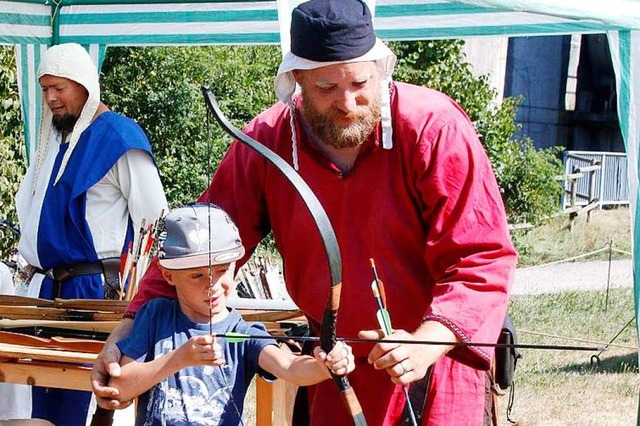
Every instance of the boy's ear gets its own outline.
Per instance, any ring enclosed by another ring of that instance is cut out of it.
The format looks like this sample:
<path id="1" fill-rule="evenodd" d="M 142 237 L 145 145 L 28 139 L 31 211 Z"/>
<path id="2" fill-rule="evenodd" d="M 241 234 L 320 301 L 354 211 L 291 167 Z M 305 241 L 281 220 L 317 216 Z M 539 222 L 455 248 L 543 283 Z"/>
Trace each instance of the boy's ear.
<path id="1" fill-rule="evenodd" d="M 169 284 L 173 286 L 175 285 L 173 281 L 172 275 L 172 271 L 169 269 L 167 269 L 162 266 L 158 263 L 158 267 L 162 275 L 162 276 Z"/>

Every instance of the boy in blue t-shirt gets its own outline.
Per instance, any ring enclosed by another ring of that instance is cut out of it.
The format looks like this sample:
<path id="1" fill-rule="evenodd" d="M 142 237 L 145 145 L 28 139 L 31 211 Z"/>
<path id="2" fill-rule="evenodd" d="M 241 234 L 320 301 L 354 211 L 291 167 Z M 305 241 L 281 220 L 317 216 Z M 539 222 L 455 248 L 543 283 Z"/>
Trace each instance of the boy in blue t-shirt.
<path id="1" fill-rule="evenodd" d="M 343 375 L 352 371 L 355 366 L 351 348 L 341 342 L 327 355 L 318 347 L 313 356 L 298 356 L 280 347 L 272 339 L 249 339 L 240 343 L 229 343 L 213 336 L 230 332 L 269 336 L 263 324 L 245 322 L 237 311 L 227 307 L 227 299 L 234 286 L 235 262 L 245 254 L 236 226 L 223 210 L 213 204 L 194 204 L 173 210 L 165 217 L 166 238 L 160 250 L 159 259 L 160 270 L 168 282 L 176 288 L 178 300 L 156 299 L 145 304 L 136 316 L 131 334 L 117 344 L 123 355 L 121 376 L 110 380 L 110 385 L 119 389 L 121 402 L 139 397 L 136 425 L 235 425 L 241 423 L 244 398 L 249 384 L 256 373 L 270 378 L 279 377 L 301 386 L 311 385 L 330 378 L 329 369 L 335 374 Z"/>

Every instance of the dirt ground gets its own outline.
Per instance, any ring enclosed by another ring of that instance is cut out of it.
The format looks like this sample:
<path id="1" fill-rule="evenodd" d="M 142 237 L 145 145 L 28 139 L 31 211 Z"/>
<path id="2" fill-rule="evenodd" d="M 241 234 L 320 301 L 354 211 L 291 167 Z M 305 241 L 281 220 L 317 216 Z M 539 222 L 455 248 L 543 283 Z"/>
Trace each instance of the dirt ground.
<path id="1" fill-rule="evenodd" d="M 629 287 L 633 285 L 633 267 L 631 259 L 621 259 L 623 260 L 601 261 L 563 263 L 522 268 L 516 270 L 515 282 L 512 291 L 512 295 L 535 294 L 552 293 L 570 290 L 596 290 L 600 289 L 604 291 L 608 288 Z"/>

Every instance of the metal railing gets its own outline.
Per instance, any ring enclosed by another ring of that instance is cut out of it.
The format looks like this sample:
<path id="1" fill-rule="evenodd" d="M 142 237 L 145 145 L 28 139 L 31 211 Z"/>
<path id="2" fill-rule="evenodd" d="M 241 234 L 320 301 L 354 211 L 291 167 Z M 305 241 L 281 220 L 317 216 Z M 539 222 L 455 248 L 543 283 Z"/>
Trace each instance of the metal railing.
<path id="1" fill-rule="evenodd" d="M 600 162 L 600 169 L 593 172 L 595 176 L 591 177 L 586 175 L 576 180 L 577 188 L 574 189 L 576 197 L 574 205 L 587 205 L 590 201 L 590 192 L 600 206 L 605 205 L 629 205 L 629 190 L 627 169 L 628 165 L 626 153 L 610 152 L 580 151 L 565 151 L 563 161 L 564 175 L 569 175 L 576 169 L 590 166 L 597 162 Z M 569 180 L 564 180 L 565 189 L 561 203 L 563 209 L 569 208 L 572 204 L 570 193 L 571 189 Z"/>

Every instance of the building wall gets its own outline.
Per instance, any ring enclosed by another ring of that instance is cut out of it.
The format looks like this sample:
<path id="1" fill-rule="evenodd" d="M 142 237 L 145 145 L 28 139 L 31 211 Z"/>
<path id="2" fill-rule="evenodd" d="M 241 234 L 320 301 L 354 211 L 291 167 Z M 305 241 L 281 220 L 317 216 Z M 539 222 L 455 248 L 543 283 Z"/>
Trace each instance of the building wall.
<path id="1" fill-rule="evenodd" d="M 575 111 L 566 111 L 565 116 L 565 122 L 572 132 L 569 144 L 569 149 L 576 150 L 624 152 L 624 145 L 619 127 L 617 111 L 615 76 L 609 50 L 606 34 L 583 35 L 577 72 L 576 105 Z"/>
<path id="2" fill-rule="evenodd" d="M 566 129 L 562 128 L 560 117 L 560 113 L 564 108 L 564 96 L 566 88 L 566 73 L 571 36 L 549 36 L 545 37 L 519 37 L 509 39 L 504 97 L 523 97 L 515 119 L 522 126 L 521 135 L 529 136 L 537 147 L 544 148 L 566 144 Z"/>
<path id="3" fill-rule="evenodd" d="M 505 78 L 504 97 L 523 97 L 515 119 L 522 127 L 520 133 L 530 137 L 538 148 L 561 146 L 569 150 L 624 152 L 624 146 L 619 128 L 615 99 L 616 95 L 614 72 L 609 53 L 606 35 L 602 34 L 576 36 L 562 36 L 515 37 L 509 40 Z"/>
<path id="4" fill-rule="evenodd" d="M 487 76 L 489 84 L 496 90 L 497 95 L 494 103 L 497 105 L 501 104 L 504 91 L 505 77 L 509 41 L 509 37 L 499 36 L 485 36 L 481 37 L 469 37 L 463 39 L 465 43 L 462 50 L 465 56 L 466 61 L 471 65 L 474 75 L 479 76 Z"/>

